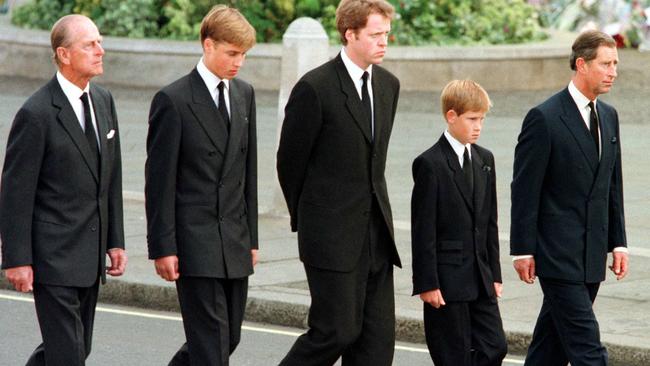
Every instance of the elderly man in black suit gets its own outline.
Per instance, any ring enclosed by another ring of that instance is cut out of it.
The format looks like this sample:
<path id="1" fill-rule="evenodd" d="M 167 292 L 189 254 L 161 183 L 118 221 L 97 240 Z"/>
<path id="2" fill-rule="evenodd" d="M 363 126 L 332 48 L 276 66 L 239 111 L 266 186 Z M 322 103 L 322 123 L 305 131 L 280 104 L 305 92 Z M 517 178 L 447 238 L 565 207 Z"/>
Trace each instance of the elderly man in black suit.
<path id="1" fill-rule="evenodd" d="M 235 77 L 243 63 L 246 52 L 255 44 L 255 30 L 237 10 L 218 4 L 205 17 L 201 25 L 203 56 L 194 70 L 157 93 L 151 104 L 145 173 L 146 183 L 145 190 L 148 233 L 149 257 L 155 260 L 156 271 L 163 279 L 176 282 L 187 341 L 174 356 L 169 365 L 227 365 L 229 357 L 239 342 L 248 289 L 248 279 L 257 260 L 258 237 L 257 230 L 257 166 L 255 97 L 252 86 Z"/>
<path id="2" fill-rule="evenodd" d="M 624 220 L 620 138 L 618 116 L 615 108 L 596 98 L 610 90 L 617 75 L 618 56 L 615 42 L 609 35 L 596 31 L 589 31 L 580 35 L 573 44 L 570 65 L 575 72 L 569 86 L 530 111 L 524 119 L 515 154 L 512 194 L 511 253 L 514 257 L 514 266 L 521 280 L 531 284 L 539 276 L 544 298 L 525 365 L 556 366 L 570 364 L 574 366 L 607 364 L 607 352 L 601 343 L 597 321 L 592 308 L 600 283 L 605 279 L 607 252 L 613 252 L 612 270 L 620 281 L 629 271 Z"/>
<path id="3" fill-rule="evenodd" d="M 17 114 L 9 135 L 0 191 L 0 233 L 2 240 L 2 266 L 9 281 L 21 292 L 33 291 L 43 342 L 33 353 L 27 365 L 83 365 L 90 352 L 99 281 L 105 281 L 106 252 L 110 259 L 109 275 L 118 276 L 124 272 L 127 259 L 124 247 L 120 147 L 117 119 L 113 98 L 108 91 L 90 82 L 91 78 L 103 73 L 101 37 L 92 20 L 80 15 L 68 15 L 58 20 L 51 31 L 52 48 L 58 69 L 55 77 L 26 101 Z"/>
<path id="4" fill-rule="evenodd" d="M 377 65 L 384 59 L 394 8 L 384 0 L 344 0 L 338 6 L 336 20 L 344 47 L 337 57 L 306 74 L 294 87 L 286 107 L 277 159 L 278 176 L 290 213 L 292 230 L 297 231 L 300 257 L 304 264 L 312 300 L 309 316 L 309 331 L 298 339 L 281 365 L 332 365 L 341 355 L 345 365 L 391 365 L 394 345 L 394 308 L 393 265 L 401 265 L 394 241 L 392 219 L 384 174 L 387 150 L 399 95 L 399 81 L 390 73 Z"/>

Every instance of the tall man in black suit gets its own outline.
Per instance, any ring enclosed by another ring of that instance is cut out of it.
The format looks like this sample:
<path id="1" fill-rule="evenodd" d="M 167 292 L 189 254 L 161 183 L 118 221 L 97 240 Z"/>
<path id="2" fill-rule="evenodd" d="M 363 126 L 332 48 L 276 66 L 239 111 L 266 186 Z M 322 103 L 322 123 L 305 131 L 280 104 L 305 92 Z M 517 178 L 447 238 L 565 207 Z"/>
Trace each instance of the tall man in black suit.
<path id="1" fill-rule="evenodd" d="M 387 149 L 398 99 L 399 81 L 386 70 L 378 66 L 385 54 L 393 7 L 384 0 L 342 0 L 335 15 L 344 48 L 336 58 L 309 72 L 296 84 L 287 103 L 277 159 L 278 176 L 290 213 L 292 230 L 297 231 L 300 257 L 304 264 L 312 300 L 309 316 L 309 331 L 298 339 L 281 365 L 332 365 L 341 355 L 345 365 L 391 365 L 394 345 L 394 319 L 393 265 L 401 265 L 394 241 L 392 219 L 384 174 Z"/>
<path id="2" fill-rule="evenodd" d="M 512 193 L 511 254 L 515 256 L 514 266 L 522 282 L 531 283 L 539 276 L 544 298 L 525 365 L 560 366 L 569 363 L 574 366 L 607 364 L 607 353 L 600 340 L 598 325 L 592 308 L 600 283 L 605 279 L 607 252 L 613 252 L 612 270 L 620 281 L 628 272 L 628 260 L 624 222 L 619 123 L 616 109 L 596 98 L 610 90 L 617 75 L 618 58 L 615 41 L 603 32 L 589 31 L 580 35 L 573 44 L 570 65 L 575 72 L 569 86 L 530 111 L 524 119 L 515 154 Z"/>
<path id="3" fill-rule="evenodd" d="M 82 15 L 68 15 L 58 20 L 51 30 L 51 43 L 58 70 L 56 76 L 27 100 L 16 115 L 8 140 L 0 193 L 0 233 L 2 241 L 2 266 L 9 281 L 21 292 L 33 291 L 43 342 L 32 354 L 26 365 L 49 365 L 68 366 L 83 365 L 90 352 L 99 281 L 105 282 L 106 252 L 110 259 L 109 275 L 120 276 L 124 271 L 127 260 L 124 248 L 120 147 L 116 112 L 111 93 L 89 81 L 103 72 L 101 37 L 94 22 Z"/>
<path id="4" fill-rule="evenodd" d="M 151 103 L 145 174 L 146 182 L 145 190 L 148 233 L 149 257 L 155 260 L 156 271 L 163 279 L 176 282 L 187 341 L 171 360 L 170 365 L 227 365 L 229 357 L 239 342 L 248 289 L 248 279 L 257 260 L 257 180 L 256 117 L 254 91 L 251 85 L 235 77 L 243 63 L 246 53 L 255 44 L 255 30 L 236 9 L 217 4 L 205 17 L 201 25 L 202 58 L 191 72 L 158 92 Z"/>

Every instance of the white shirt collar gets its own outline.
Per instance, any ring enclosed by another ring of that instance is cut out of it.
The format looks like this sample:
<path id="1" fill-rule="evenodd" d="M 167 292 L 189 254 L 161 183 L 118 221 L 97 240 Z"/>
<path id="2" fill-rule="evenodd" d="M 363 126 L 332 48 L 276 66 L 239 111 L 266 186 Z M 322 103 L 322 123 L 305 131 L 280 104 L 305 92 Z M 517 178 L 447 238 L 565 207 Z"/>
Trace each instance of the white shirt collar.
<path id="1" fill-rule="evenodd" d="M 57 71 L 56 76 L 57 80 L 63 91 L 66 96 L 72 104 L 77 102 L 84 92 L 88 93 L 89 89 L 89 82 L 84 89 L 81 89 L 76 85 L 71 82 L 62 75 L 60 71 Z"/>
<path id="2" fill-rule="evenodd" d="M 341 57 L 344 64 L 353 81 L 355 81 L 355 83 L 362 78 L 364 72 L 369 72 L 368 81 L 370 82 L 372 78 L 372 64 L 368 66 L 365 70 L 361 68 L 350 59 L 345 50 L 344 46 L 341 51 Z"/>
<path id="3" fill-rule="evenodd" d="M 448 130 L 445 130 L 444 135 L 454 151 L 459 158 L 460 165 L 462 166 L 463 161 L 463 157 L 465 149 L 466 148 L 468 149 L 468 153 L 471 160 L 471 144 L 468 144 L 470 143 L 464 145 L 451 135 Z"/>
<path id="4" fill-rule="evenodd" d="M 570 94 L 577 106 L 581 109 L 588 108 L 587 106 L 590 101 L 587 97 L 583 95 L 571 80 L 568 87 L 568 90 Z M 594 99 L 593 104 L 594 102 L 594 107 L 596 104 L 598 99 Z"/>
<path id="5" fill-rule="evenodd" d="M 204 63 L 203 58 L 201 58 L 196 67 L 198 72 L 203 80 L 211 95 L 214 100 L 217 95 L 217 86 L 222 80 L 227 91 L 229 89 L 229 80 L 220 78 L 210 71 Z"/>

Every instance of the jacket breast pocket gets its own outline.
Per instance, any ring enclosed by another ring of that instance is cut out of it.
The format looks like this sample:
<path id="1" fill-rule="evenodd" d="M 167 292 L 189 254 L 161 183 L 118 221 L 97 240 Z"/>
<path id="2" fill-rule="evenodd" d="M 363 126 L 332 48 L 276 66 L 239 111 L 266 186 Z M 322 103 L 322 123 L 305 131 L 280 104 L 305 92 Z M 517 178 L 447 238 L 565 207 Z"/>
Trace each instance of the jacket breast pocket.
<path id="1" fill-rule="evenodd" d="M 458 265 L 462 264 L 462 257 L 463 241 L 440 241 L 438 247 L 437 252 L 438 260 L 438 264 L 443 264 Z"/>

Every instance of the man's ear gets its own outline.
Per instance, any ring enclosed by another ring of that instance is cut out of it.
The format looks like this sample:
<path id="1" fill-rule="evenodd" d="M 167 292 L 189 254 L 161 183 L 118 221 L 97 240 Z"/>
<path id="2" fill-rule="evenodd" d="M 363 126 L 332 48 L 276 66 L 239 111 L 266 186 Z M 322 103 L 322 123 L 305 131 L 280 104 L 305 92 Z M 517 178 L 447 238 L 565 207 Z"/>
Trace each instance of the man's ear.
<path id="1" fill-rule="evenodd" d="M 59 63 L 66 65 L 70 64 L 70 61 L 69 52 L 66 48 L 62 47 L 57 47 L 56 52 Z"/>
<path id="2" fill-rule="evenodd" d="M 345 32 L 345 38 L 348 42 L 356 38 L 356 31 L 352 29 L 347 29 Z"/>
<path id="3" fill-rule="evenodd" d="M 576 71 L 579 72 L 583 73 L 587 70 L 585 70 L 587 63 L 582 57 L 578 57 L 575 62 L 576 64 Z"/>

